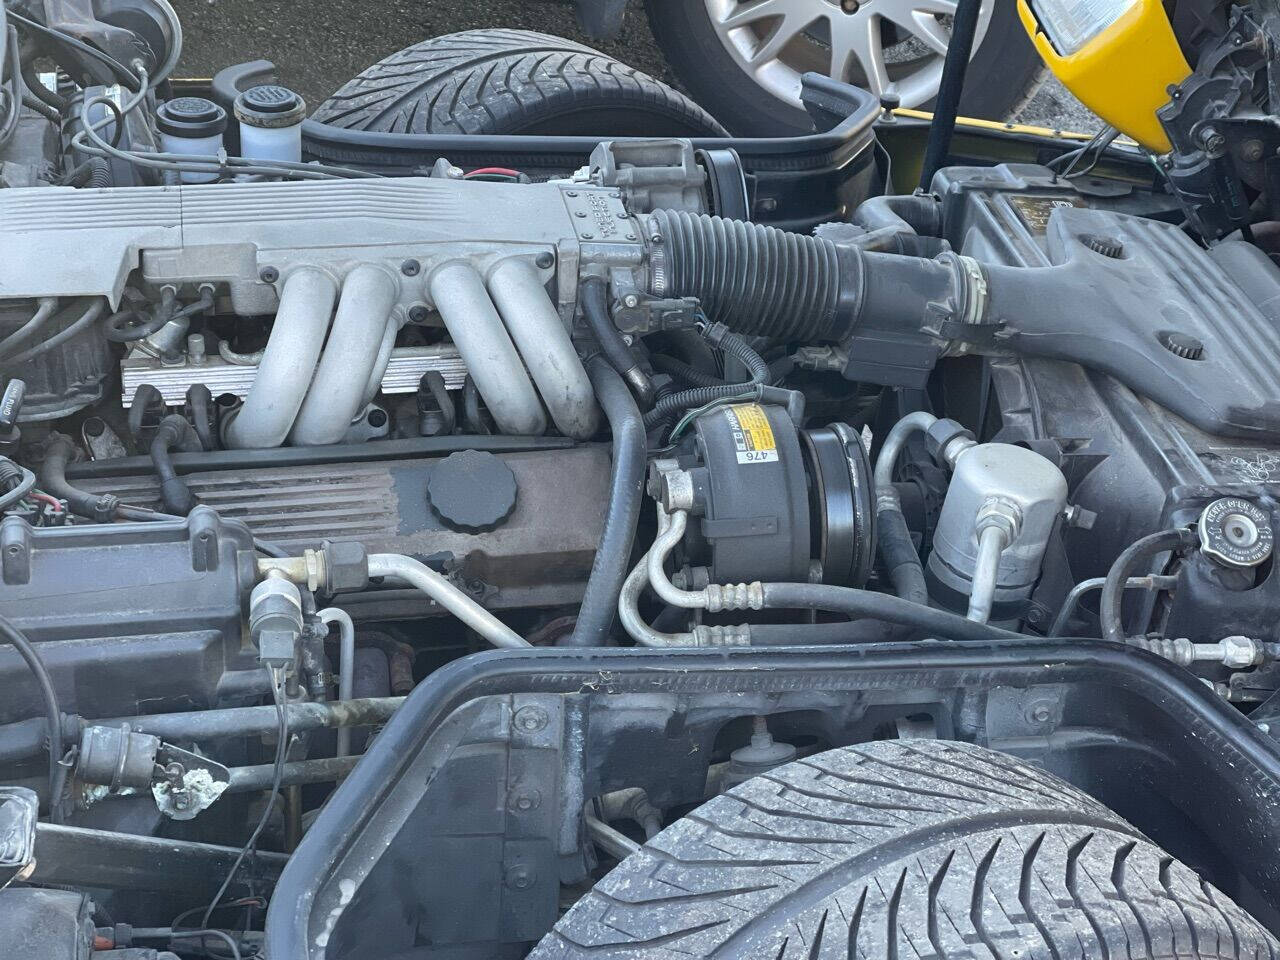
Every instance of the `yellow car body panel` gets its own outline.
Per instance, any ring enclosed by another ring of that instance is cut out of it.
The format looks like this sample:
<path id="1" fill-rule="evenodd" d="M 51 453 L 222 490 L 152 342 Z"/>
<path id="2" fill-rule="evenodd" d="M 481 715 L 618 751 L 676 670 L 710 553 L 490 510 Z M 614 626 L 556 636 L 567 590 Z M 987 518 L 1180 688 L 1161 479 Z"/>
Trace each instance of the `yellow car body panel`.
<path id="1" fill-rule="evenodd" d="M 1159 0 L 1139 0 L 1115 21 L 1076 52 L 1063 56 L 1057 52 L 1026 0 L 1017 0 L 1019 15 L 1034 44 L 1047 66 L 1066 88 L 1105 121 L 1153 152 L 1165 153 L 1171 146 L 1156 116 L 1156 110 L 1169 101 L 1168 87 L 1181 83 L 1191 72 Z"/>

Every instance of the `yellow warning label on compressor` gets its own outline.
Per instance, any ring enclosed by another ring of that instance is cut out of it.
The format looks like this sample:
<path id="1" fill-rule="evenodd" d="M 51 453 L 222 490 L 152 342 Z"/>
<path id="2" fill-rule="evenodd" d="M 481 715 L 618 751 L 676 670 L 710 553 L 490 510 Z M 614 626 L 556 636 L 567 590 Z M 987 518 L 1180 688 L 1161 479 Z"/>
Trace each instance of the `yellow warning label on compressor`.
<path id="1" fill-rule="evenodd" d="M 764 409 L 759 404 L 743 404 L 725 407 L 725 414 L 731 429 L 738 464 L 776 462 L 779 458 L 774 434 Z"/>

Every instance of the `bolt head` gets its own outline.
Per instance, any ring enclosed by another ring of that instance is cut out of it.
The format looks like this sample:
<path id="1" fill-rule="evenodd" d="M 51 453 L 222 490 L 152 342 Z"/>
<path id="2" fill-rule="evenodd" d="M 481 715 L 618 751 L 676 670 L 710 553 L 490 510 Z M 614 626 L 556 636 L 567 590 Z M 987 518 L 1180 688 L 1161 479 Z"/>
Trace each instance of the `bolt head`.
<path id="1" fill-rule="evenodd" d="M 429 311 L 425 305 L 416 305 L 411 307 L 408 313 L 408 319 L 414 323 L 425 323 L 429 315 Z"/>
<path id="2" fill-rule="evenodd" d="M 535 261 L 535 265 L 541 269 L 547 269 L 553 266 L 554 262 L 554 258 L 552 254 L 548 252 L 544 252 L 537 255 Z"/>
<path id="3" fill-rule="evenodd" d="M 533 885 L 534 875 L 527 865 L 520 864 L 508 869 L 504 878 L 507 885 L 513 889 L 522 890 L 528 889 Z"/>
<path id="4" fill-rule="evenodd" d="M 514 795 L 510 804 L 511 808 L 520 812 L 528 812 L 536 809 L 541 805 L 542 799 L 540 791 L 528 788 L 520 788 L 519 792 Z"/>
<path id="5" fill-rule="evenodd" d="M 421 269 L 421 266 L 418 260 L 414 259 L 406 259 L 400 266 L 401 273 L 408 277 L 417 276 Z"/>
<path id="6" fill-rule="evenodd" d="M 622 299 L 626 308 L 633 309 L 639 305 L 639 299 L 637 295 L 633 294 L 628 294 Z"/>
<path id="7" fill-rule="evenodd" d="M 263 283 L 273 284 L 279 280 L 279 273 L 278 269 L 272 266 L 265 266 L 260 269 L 259 278 Z"/>
<path id="8" fill-rule="evenodd" d="M 536 732 L 541 730 L 547 725 L 548 717 L 545 710 L 536 706 L 528 706 L 518 710 L 514 718 L 515 726 L 520 730 L 526 732 Z"/>

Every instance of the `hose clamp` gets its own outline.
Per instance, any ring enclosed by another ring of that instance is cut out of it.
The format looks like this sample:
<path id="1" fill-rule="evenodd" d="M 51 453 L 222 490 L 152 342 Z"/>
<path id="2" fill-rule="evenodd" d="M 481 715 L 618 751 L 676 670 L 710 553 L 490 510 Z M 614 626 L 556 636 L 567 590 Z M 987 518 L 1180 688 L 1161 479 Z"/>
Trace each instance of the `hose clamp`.
<path id="1" fill-rule="evenodd" d="M 960 273 L 965 294 L 961 322 L 971 325 L 977 325 L 985 322 L 989 290 L 988 281 L 980 263 L 972 257 L 956 254 L 955 261 Z"/>
<path id="2" fill-rule="evenodd" d="M 646 218 L 646 234 L 649 242 L 646 246 L 648 255 L 649 277 L 649 292 L 660 300 L 668 295 L 670 280 L 665 246 L 655 218 Z"/>

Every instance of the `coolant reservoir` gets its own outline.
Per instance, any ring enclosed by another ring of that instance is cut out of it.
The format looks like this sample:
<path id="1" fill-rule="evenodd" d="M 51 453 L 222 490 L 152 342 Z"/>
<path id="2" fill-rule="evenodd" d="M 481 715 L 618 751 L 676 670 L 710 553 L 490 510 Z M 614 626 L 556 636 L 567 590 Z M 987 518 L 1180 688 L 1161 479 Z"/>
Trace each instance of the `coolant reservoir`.
<path id="1" fill-rule="evenodd" d="M 1068 90 L 1108 123 L 1157 154 L 1167 152 L 1171 146 L 1155 114 L 1169 100 L 1168 87 L 1182 82 L 1191 72 L 1160 0 L 1017 0 L 1020 17 L 1043 61 Z"/>
<path id="2" fill-rule="evenodd" d="M 306 112 L 306 106 L 302 97 L 288 88 L 278 85 L 262 85 L 246 90 L 237 97 L 234 106 L 234 113 L 239 124 L 241 156 L 246 159 L 269 161 L 301 162 L 302 123 Z"/>

